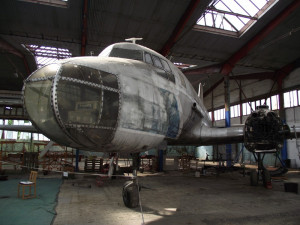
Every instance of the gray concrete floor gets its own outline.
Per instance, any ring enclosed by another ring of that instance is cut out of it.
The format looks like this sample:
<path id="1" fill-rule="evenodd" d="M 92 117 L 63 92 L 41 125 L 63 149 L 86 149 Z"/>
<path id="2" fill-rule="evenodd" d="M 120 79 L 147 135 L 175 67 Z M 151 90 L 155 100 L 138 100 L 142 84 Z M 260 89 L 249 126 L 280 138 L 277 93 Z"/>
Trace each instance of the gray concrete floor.
<path id="1" fill-rule="evenodd" d="M 146 225 L 173 224 L 191 225 L 196 224 L 252 224 L 261 225 L 269 224 L 276 225 L 300 224 L 300 194 L 284 192 L 284 181 L 273 181 L 273 190 L 265 189 L 262 185 L 255 187 L 249 186 L 249 176 L 244 177 L 238 172 L 223 173 L 218 176 L 210 174 L 196 178 L 193 172 L 189 173 L 175 172 L 169 172 L 160 174 L 142 174 L 138 181 L 145 187 L 140 191 L 144 220 Z M 140 208 L 130 209 L 125 207 L 122 200 L 122 187 L 125 180 L 121 178 L 107 181 L 100 187 L 96 185 L 95 177 L 77 176 L 76 180 L 65 180 L 58 195 L 57 215 L 54 220 L 53 225 L 65 225 L 69 224 L 76 225 L 89 224 L 96 225 L 129 225 L 142 224 L 142 216 Z M 289 172 L 286 177 L 300 178 L 299 171 Z"/>

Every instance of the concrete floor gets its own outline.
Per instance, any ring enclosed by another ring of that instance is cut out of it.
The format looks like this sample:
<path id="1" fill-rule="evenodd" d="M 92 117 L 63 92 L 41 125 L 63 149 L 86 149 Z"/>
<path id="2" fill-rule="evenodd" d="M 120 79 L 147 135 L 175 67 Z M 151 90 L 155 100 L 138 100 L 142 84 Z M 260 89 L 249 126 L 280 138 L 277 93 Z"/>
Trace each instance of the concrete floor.
<path id="1" fill-rule="evenodd" d="M 179 224 L 185 225 L 200 224 L 254 224 L 258 225 L 265 224 L 279 225 L 300 224 L 300 194 L 284 192 L 284 181 L 273 181 L 273 190 L 268 190 L 261 186 L 253 187 L 249 185 L 249 176 L 244 177 L 238 172 L 231 172 L 218 176 L 210 174 L 196 178 L 193 173 L 169 172 L 160 174 L 142 174 L 138 181 L 145 187 L 140 193 L 142 202 L 144 220 L 146 225 Z M 65 225 L 69 224 L 76 225 L 89 224 L 96 225 L 129 225 L 142 224 L 142 216 L 140 208 L 130 209 L 125 207 L 122 200 L 122 186 L 126 179 L 122 178 L 107 181 L 100 187 L 96 185 L 95 177 L 77 176 L 76 180 L 65 180 L 58 195 L 57 215 L 54 220 L 53 225 Z M 286 177 L 300 178 L 300 171 L 289 172 Z"/>

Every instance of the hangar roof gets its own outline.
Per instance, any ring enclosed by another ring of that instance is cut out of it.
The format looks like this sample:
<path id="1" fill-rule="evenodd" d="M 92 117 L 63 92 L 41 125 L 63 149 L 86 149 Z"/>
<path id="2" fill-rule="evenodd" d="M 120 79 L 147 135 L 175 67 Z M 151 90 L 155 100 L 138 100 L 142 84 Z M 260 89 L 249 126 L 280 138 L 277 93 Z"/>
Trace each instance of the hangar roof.
<path id="1" fill-rule="evenodd" d="M 199 82 L 205 83 L 204 91 L 208 90 L 225 75 L 240 76 L 244 75 L 256 77 L 279 70 L 286 66 L 299 61 L 300 39 L 300 1 L 294 0 L 280 0 L 240 37 L 227 36 L 206 32 L 196 29 L 195 25 L 205 10 L 213 1 L 209 0 L 146 0 L 142 1 L 130 0 L 125 1 L 117 0 L 103 1 L 89 0 L 75 1 L 47 0 L 48 5 L 43 4 L 44 0 L 29 1 L 9 0 L 2 0 L 0 14 L 0 46 L 1 50 L 0 59 L 0 90 L 7 90 L 20 91 L 22 87 L 22 82 L 37 66 L 32 53 L 25 49 L 23 45 L 47 46 L 57 48 L 68 49 L 72 56 L 89 55 L 97 55 L 108 45 L 118 42 L 123 42 L 125 38 L 140 37 L 144 39 L 138 43 L 166 55 L 172 62 L 197 65 L 184 73 L 196 89 Z M 67 5 L 57 5 L 62 2 Z"/>

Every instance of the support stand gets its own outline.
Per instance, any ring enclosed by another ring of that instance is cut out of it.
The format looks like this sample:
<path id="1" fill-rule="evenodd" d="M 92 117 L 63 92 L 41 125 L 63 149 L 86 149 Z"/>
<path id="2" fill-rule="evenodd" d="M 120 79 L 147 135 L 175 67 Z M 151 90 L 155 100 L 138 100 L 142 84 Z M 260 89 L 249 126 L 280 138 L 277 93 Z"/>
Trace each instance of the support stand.
<path id="1" fill-rule="evenodd" d="M 271 177 L 270 172 L 263 166 L 263 162 L 265 155 L 265 153 L 258 152 L 254 152 L 253 154 L 256 161 L 258 165 L 258 170 L 256 171 L 255 169 L 251 171 L 250 178 L 250 182 L 252 186 L 257 186 L 260 180 L 261 181 L 262 181 L 264 186 L 268 189 L 270 189 L 272 188 Z"/>

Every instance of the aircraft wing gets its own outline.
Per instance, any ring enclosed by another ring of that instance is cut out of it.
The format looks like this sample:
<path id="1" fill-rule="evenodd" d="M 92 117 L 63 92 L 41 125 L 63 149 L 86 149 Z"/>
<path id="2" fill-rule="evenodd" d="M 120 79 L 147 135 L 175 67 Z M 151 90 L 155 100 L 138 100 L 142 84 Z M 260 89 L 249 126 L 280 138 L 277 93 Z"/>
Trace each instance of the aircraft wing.
<path id="1" fill-rule="evenodd" d="M 39 132 L 36 128 L 31 125 L 0 125 L 0 130 L 13 131 L 28 132 L 35 133 L 39 133 Z"/>

